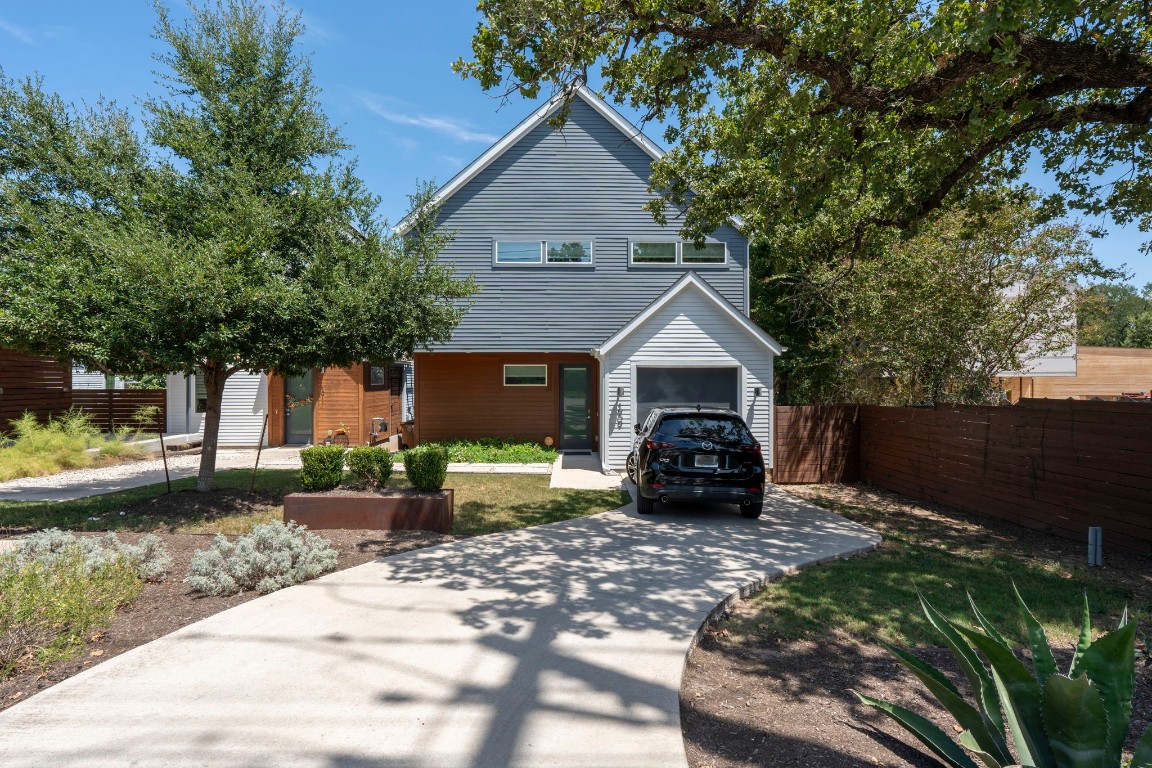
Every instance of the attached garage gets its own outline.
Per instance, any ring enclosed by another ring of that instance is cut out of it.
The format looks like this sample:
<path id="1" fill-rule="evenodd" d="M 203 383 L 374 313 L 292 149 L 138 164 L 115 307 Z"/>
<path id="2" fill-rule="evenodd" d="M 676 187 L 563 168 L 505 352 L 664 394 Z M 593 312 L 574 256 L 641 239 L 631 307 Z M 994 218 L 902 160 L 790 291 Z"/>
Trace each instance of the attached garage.
<path id="1" fill-rule="evenodd" d="M 660 405 L 732 408 L 743 417 L 764 448 L 766 462 L 771 466 L 773 383 L 774 358 L 783 351 L 779 344 L 723 298 L 695 272 L 689 272 L 646 309 L 593 352 L 601 363 L 601 458 L 605 470 L 623 468 L 634 438 L 633 425 L 643 420 L 652 408 Z"/>

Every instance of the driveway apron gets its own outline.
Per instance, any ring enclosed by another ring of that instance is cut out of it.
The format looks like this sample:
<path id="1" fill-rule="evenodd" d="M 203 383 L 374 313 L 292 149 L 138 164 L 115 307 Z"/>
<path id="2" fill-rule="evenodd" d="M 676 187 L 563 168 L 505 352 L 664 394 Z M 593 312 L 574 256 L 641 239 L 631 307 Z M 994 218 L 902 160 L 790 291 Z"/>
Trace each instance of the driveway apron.
<path id="1" fill-rule="evenodd" d="M 875 532 L 770 488 L 763 519 L 744 520 L 730 507 L 676 507 L 640 518 L 631 506 L 588 518 L 455 542 L 362 565 L 246 603 L 116 657 L 0 713 L 0 766 L 310 766 L 384 768 L 485 768 L 557 766 L 664 768 L 686 765 L 677 697 L 686 655 L 708 613 L 734 594 L 787 571 L 873 548 L 880 542 Z"/>

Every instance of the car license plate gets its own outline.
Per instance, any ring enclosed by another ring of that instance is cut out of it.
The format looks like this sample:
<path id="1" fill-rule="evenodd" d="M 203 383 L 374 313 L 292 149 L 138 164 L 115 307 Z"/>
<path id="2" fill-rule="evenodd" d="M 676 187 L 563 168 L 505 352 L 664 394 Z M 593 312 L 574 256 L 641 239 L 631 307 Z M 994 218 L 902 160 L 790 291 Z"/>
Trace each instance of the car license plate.
<path id="1" fill-rule="evenodd" d="M 695 466 L 699 468 L 709 468 L 714 469 L 718 467 L 718 455 L 703 455 L 697 454 L 694 458 Z"/>

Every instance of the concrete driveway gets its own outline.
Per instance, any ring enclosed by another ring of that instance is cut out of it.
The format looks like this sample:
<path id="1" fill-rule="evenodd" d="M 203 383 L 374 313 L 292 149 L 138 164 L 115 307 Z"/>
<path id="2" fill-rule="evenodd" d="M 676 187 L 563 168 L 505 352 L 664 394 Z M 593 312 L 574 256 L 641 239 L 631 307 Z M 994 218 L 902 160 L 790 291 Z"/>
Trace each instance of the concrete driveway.
<path id="1" fill-rule="evenodd" d="M 878 534 L 778 491 L 770 492 L 762 520 L 744 520 L 730 508 L 679 508 L 641 519 L 631 506 L 594 517 L 461 541 L 366 564 L 235 607 L 102 664 L 0 713 L 0 766 L 310 766 L 384 768 L 487 768 L 557 766 L 668 768 L 686 765 L 680 726 L 678 693 L 686 654 L 706 616 L 733 593 L 793 569 L 874 548 Z"/>

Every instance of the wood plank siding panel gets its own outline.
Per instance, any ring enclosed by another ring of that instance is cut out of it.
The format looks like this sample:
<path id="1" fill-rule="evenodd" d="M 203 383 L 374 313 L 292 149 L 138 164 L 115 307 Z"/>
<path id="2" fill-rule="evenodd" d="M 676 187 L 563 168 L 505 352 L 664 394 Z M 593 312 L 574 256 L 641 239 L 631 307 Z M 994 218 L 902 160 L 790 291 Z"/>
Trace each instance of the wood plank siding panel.
<path id="1" fill-rule="evenodd" d="M 647 414 L 634 414 L 633 369 L 637 365 L 662 366 L 699 364 L 705 366 L 739 366 L 742 370 L 741 402 L 737 408 L 762 446 L 766 465 L 772 466 L 773 355 L 729 318 L 723 315 L 713 302 L 697 291 L 681 293 L 650 317 L 616 347 L 610 350 L 604 359 L 607 444 L 606 467 L 622 469 L 634 440 L 633 425 Z"/>
<path id="2" fill-rule="evenodd" d="M 72 372 L 71 365 L 49 357 L 24 354 L 13 350 L 0 348 L 0 410 L 0 433 L 8 430 L 10 420 L 18 418 L 26 411 L 33 413 L 40 419 L 47 419 L 50 415 L 66 411 L 71 406 Z"/>
<path id="3" fill-rule="evenodd" d="M 827 406 L 776 406 L 774 428 L 775 434 L 773 481 L 780 484 L 799 483 L 846 483 L 859 481 L 860 441 L 859 407 L 854 405 L 831 405 Z"/>
<path id="4" fill-rule="evenodd" d="M 600 377 L 597 361 L 589 354 L 505 353 L 501 354 L 436 352 L 414 354 L 415 396 L 415 422 L 418 442 L 436 442 L 455 439 L 478 439 L 484 437 L 513 437 L 519 440 L 542 442 L 549 436 L 558 442 L 560 435 L 559 364 L 586 364 L 592 366 L 592 390 L 593 431 L 599 422 L 596 384 Z M 547 385 L 542 387 L 504 387 L 502 366 L 506 364 L 547 364 L 548 370 Z"/>
<path id="5" fill-rule="evenodd" d="M 587 104 L 577 98 L 562 133 L 545 124 L 537 127 L 447 200 L 440 211 L 440 222 L 457 236 L 440 257 L 455 266 L 459 275 L 474 274 L 481 289 L 450 342 L 434 346 L 436 351 L 586 351 L 601 344 L 670 287 L 686 271 L 686 267 L 629 266 L 629 239 L 676 239 L 676 227 L 658 227 L 642 206 L 653 196 L 647 191 L 651 158 Z M 529 240 L 570 239 L 594 241 L 594 264 L 521 267 L 493 267 L 493 239 Z M 725 224 L 713 236 L 728 245 L 730 263 L 723 267 L 695 266 L 696 272 L 743 313 L 747 308 L 747 240 L 734 228 Z"/>
<path id="6" fill-rule="evenodd" d="M 1030 391 L 1023 392 L 1026 397 L 1058 399 L 1103 396 L 1117 397 L 1124 392 L 1152 392 L 1152 349 L 1138 349 L 1082 346 L 1078 348 L 1076 376 L 1070 377 L 1032 377 Z"/>
<path id="7" fill-rule="evenodd" d="M 332 368 L 314 372 L 314 390 L 316 397 L 313 408 L 313 442 L 322 442 L 328 434 L 343 425 L 347 430 L 349 446 L 365 444 L 367 432 L 364 426 L 361 411 L 361 399 L 363 391 L 363 369 L 361 365 L 352 369 Z"/>

